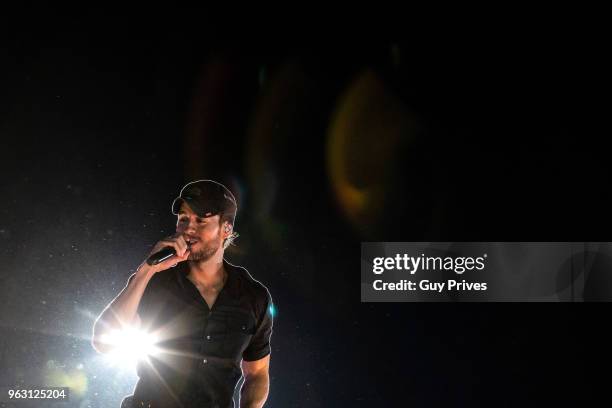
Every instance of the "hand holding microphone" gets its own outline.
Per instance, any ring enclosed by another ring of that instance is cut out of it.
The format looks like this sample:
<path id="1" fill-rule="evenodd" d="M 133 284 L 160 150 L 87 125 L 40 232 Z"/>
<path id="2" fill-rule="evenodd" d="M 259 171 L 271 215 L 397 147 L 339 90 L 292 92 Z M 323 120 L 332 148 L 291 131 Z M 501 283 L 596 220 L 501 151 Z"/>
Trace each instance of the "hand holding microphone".
<path id="1" fill-rule="evenodd" d="M 158 242 L 154 247 L 146 261 L 148 265 L 153 266 L 158 272 L 174 266 L 178 263 L 187 260 L 190 253 L 190 248 L 180 232 L 172 236 L 168 237 Z"/>

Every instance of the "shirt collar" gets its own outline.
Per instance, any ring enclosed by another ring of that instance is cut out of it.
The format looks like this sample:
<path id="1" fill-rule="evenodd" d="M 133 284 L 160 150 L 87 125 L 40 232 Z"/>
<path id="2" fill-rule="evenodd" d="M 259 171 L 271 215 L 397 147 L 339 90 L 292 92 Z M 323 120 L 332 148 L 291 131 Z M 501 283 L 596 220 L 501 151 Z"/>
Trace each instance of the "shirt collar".
<path id="1" fill-rule="evenodd" d="M 237 297 L 239 295 L 240 283 L 237 268 L 233 265 L 229 263 L 226 259 L 223 259 L 224 268 L 228 275 L 223 290 L 233 297 Z M 187 277 L 189 270 L 187 262 L 183 262 L 175 267 L 175 276 L 181 289 L 185 289 L 185 286 L 187 282 L 191 283 Z"/>

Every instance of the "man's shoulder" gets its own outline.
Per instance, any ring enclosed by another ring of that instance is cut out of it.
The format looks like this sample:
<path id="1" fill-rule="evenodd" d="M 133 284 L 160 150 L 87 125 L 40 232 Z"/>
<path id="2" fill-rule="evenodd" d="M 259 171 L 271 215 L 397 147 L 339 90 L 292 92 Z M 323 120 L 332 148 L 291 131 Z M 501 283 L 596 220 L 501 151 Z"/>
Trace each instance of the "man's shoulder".
<path id="1" fill-rule="evenodd" d="M 166 281 L 168 278 L 168 270 L 164 270 L 153 274 L 147 283 L 147 287 L 149 287 L 160 282 Z M 136 274 L 136 273 L 131 274 L 128 279 L 128 284 L 135 278 Z"/>
<path id="2" fill-rule="evenodd" d="M 268 288 L 260 281 L 254 278 L 252 274 L 244 267 L 237 265 L 232 264 L 226 261 L 225 261 L 232 269 L 241 282 L 241 289 L 249 292 L 255 296 L 259 300 L 267 302 L 271 297 Z"/>
<path id="3" fill-rule="evenodd" d="M 170 268 L 156 273 L 152 276 L 151 281 L 155 280 L 157 282 L 165 282 L 169 280 L 176 279 L 176 275 L 180 272 L 176 267 L 174 268 Z"/>
<path id="4" fill-rule="evenodd" d="M 177 273 L 181 272 L 175 268 L 171 268 L 155 273 L 150 279 L 145 290 L 147 292 L 156 292 L 162 289 L 167 289 L 172 287 L 171 283 L 177 280 Z"/>
<path id="5" fill-rule="evenodd" d="M 172 270 L 168 269 L 168 270 L 161 271 L 156 273 L 152 275 L 147 284 L 147 286 L 151 286 L 152 284 L 156 284 L 159 282 L 165 282 L 170 279 L 174 276 L 174 272 Z M 128 278 L 127 284 L 129 285 L 134 278 L 135 278 L 137 273 L 133 272 Z"/>

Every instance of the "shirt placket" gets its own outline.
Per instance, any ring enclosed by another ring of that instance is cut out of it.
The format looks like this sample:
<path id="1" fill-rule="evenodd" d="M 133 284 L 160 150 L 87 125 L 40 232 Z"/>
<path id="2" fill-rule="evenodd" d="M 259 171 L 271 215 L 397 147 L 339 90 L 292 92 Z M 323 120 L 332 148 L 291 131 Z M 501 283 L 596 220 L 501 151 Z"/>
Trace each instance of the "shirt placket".
<path id="1" fill-rule="evenodd" d="M 221 326 L 221 322 L 219 320 L 219 313 L 216 309 L 219 304 L 222 300 L 224 296 L 223 291 L 221 291 L 211 309 L 204 301 L 205 313 L 205 320 L 202 335 L 200 351 L 203 356 L 204 356 L 201 363 L 204 367 L 210 364 L 209 353 L 216 345 L 217 347 L 220 340 L 219 336 L 221 336 L 221 330 L 219 330 L 219 326 Z M 211 330 L 211 325 L 216 326 L 216 330 Z"/>

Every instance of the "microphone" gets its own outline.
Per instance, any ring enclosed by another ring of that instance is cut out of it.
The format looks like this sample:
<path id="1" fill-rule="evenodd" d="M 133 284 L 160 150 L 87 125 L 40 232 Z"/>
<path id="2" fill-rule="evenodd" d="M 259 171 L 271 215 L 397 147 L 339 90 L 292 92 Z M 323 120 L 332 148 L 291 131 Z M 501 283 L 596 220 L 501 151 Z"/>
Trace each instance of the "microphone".
<path id="1" fill-rule="evenodd" d="M 176 250 L 172 247 L 164 247 L 159 251 L 151 255 L 146 261 L 148 265 L 153 266 L 158 264 L 172 257 L 172 256 L 176 255 Z"/>

